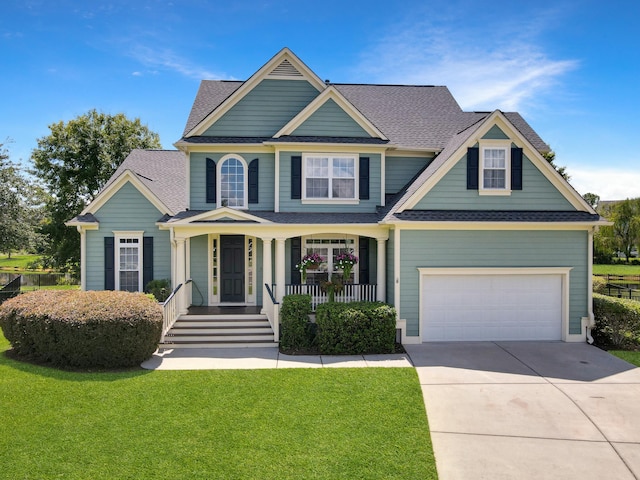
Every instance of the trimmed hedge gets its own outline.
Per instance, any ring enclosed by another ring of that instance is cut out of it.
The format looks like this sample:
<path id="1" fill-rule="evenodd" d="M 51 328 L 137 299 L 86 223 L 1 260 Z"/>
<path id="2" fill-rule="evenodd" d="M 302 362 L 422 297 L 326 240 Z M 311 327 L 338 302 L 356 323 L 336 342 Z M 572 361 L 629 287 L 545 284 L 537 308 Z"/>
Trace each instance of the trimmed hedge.
<path id="1" fill-rule="evenodd" d="M 395 349 L 396 323 L 396 313 L 394 308 L 387 304 L 380 302 L 362 302 L 340 303 L 331 302 L 317 306 L 316 312 L 316 320 L 318 328 L 317 339 L 321 354 L 372 354 L 393 353 Z"/>
<path id="2" fill-rule="evenodd" d="M 288 295 L 283 298 L 282 307 L 280 312 L 281 318 L 281 329 L 280 348 L 284 351 L 290 353 L 294 353 L 307 351 L 311 346 L 313 341 L 313 337 L 310 326 L 309 316 L 312 312 L 311 295 Z"/>
<path id="3" fill-rule="evenodd" d="M 18 355 L 64 367 L 93 368 L 113 368 L 134 366 L 149 358 L 157 348 L 162 329 L 162 310 L 158 304 L 142 294 L 114 291 L 52 291 L 40 290 L 21 295 L 0 305 L 0 327 Z"/>
<path id="4" fill-rule="evenodd" d="M 594 293 L 593 296 L 593 307 L 596 325 L 592 331 L 592 335 L 596 344 L 605 347 L 613 347 L 627 349 L 634 349 L 640 347 L 640 302 L 632 300 L 612 297 Z"/>
<path id="5" fill-rule="evenodd" d="M 605 277 L 597 276 L 593 276 L 593 292 L 595 293 L 602 294 L 606 294 L 607 288 L 606 289 L 607 281 Z"/>

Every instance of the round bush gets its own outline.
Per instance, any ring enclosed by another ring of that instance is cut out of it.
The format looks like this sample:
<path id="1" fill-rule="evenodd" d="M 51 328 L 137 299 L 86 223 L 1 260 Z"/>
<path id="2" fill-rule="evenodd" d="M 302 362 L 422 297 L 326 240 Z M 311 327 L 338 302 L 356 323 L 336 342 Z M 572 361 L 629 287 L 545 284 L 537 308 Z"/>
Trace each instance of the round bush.
<path id="1" fill-rule="evenodd" d="M 20 295 L 0 305 L 0 327 L 16 354 L 38 361 L 47 362 L 60 366 L 87 368 L 95 367 L 112 368 L 134 366 L 149 358 L 157 348 L 162 328 L 162 310 L 158 304 L 142 294 L 114 291 L 47 291 L 43 290 Z"/>

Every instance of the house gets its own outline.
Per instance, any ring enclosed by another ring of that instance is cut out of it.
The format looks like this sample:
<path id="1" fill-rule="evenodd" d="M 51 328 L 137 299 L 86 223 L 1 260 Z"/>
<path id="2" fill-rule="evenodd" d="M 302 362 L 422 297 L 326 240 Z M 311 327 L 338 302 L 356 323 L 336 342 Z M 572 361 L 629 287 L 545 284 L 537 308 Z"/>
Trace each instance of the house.
<path id="1" fill-rule="evenodd" d="M 593 231 L 605 222 L 541 155 L 550 149 L 517 112 L 464 112 L 445 86 L 335 84 L 323 80 L 285 47 L 246 81 L 202 81 L 176 151 L 132 151 L 91 205 L 67 224 L 78 228 L 81 235 L 82 289 L 114 289 L 140 291 L 149 280 L 168 278 L 177 291 L 166 308 L 170 323 L 193 306 L 250 306 L 270 320 L 271 344 L 278 338 L 278 304 L 287 293 L 308 292 L 322 302 L 319 283 L 341 273 L 334 265 L 336 254 L 350 252 L 359 258 L 341 297 L 385 301 L 395 306 L 403 343 L 469 340 L 547 340 L 584 341 L 593 319 L 591 293 Z M 320 253 L 325 262 L 303 278 L 297 266 L 307 253 Z"/>

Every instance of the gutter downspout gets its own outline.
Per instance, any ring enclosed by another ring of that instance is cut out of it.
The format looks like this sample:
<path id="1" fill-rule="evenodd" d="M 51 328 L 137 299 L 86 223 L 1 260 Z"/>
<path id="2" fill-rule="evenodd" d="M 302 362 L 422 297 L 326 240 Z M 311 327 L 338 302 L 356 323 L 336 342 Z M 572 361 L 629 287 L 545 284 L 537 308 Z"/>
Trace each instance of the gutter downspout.
<path id="1" fill-rule="evenodd" d="M 595 318 L 593 312 L 593 243 L 596 227 L 592 227 L 588 233 L 588 287 L 588 315 L 586 329 L 586 338 L 588 344 L 593 344 L 594 340 L 591 334 L 592 327 L 595 327 Z"/>

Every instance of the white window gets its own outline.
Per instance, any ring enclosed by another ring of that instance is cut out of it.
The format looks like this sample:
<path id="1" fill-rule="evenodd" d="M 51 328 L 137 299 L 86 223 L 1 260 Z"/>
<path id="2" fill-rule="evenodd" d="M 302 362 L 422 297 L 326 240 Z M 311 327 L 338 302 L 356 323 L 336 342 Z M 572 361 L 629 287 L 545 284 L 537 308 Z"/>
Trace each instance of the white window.
<path id="1" fill-rule="evenodd" d="M 501 195 L 510 193 L 510 149 L 508 145 L 494 144 L 489 144 L 481 146 L 481 154 L 479 174 L 480 174 L 479 183 L 480 187 L 479 192 L 482 194 L 496 194 Z"/>
<path id="2" fill-rule="evenodd" d="M 115 289 L 124 291 L 137 292 L 143 291 L 142 278 L 143 271 L 142 266 L 142 232 L 130 232 L 126 233 L 117 233 L 115 236 L 116 247 L 115 252 L 115 264 L 116 268 L 115 283 Z"/>
<path id="3" fill-rule="evenodd" d="M 356 180 L 357 176 L 356 167 L 357 163 L 355 155 L 330 155 L 308 154 L 303 157 L 304 178 L 303 187 L 303 198 L 313 200 L 331 200 L 335 199 L 342 200 L 356 200 Z"/>
<path id="4" fill-rule="evenodd" d="M 245 160 L 241 157 L 237 155 L 229 155 L 222 158 L 218 163 L 218 205 L 234 208 L 246 208 L 248 203 L 247 198 L 248 193 L 247 188 L 247 165 Z"/>
<path id="5" fill-rule="evenodd" d="M 331 280 L 332 275 L 342 275 L 342 270 L 335 266 L 335 262 L 336 256 L 342 253 L 349 253 L 356 254 L 357 250 L 357 242 L 355 237 L 337 238 L 313 238 L 309 237 L 304 240 L 303 256 L 315 253 L 321 256 L 324 261 L 315 269 L 307 269 L 306 284 L 319 284 L 323 281 Z M 352 269 L 350 276 L 347 280 L 353 283 L 357 283 L 358 278 L 358 270 L 357 266 Z"/>

